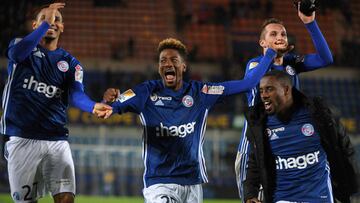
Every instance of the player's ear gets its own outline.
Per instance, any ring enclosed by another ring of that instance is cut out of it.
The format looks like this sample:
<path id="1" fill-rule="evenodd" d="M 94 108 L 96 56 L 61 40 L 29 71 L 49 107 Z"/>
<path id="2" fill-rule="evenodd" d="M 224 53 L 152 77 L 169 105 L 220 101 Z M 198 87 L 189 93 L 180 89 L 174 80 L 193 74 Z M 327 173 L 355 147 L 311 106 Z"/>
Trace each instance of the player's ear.
<path id="1" fill-rule="evenodd" d="M 183 67 L 183 72 L 186 72 L 187 67 L 185 63 L 183 63 L 184 69 Z"/>
<path id="2" fill-rule="evenodd" d="M 35 31 L 37 23 L 34 19 L 32 22 L 32 27 Z"/>
<path id="3" fill-rule="evenodd" d="M 63 18 L 61 12 L 60 14 L 60 19 L 61 19 L 58 25 L 59 28 L 61 33 L 64 32 L 64 23 Z"/>
<path id="4" fill-rule="evenodd" d="M 284 95 L 291 95 L 292 93 L 292 87 L 288 86 L 290 85 L 285 85 L 284 88 Z"/>
<path id="5" fill-rule="evenodd" d="M 259 45 L 263 48 L 266 48 L 266 43 L 264 39 L 260 39 L 259 41 Z"/>
<path id="6" fill-rule="evenodd" d="M 62 34 L 64 31 L 64 23 L 63 22 L 59 25 L 59 29 Z"/>

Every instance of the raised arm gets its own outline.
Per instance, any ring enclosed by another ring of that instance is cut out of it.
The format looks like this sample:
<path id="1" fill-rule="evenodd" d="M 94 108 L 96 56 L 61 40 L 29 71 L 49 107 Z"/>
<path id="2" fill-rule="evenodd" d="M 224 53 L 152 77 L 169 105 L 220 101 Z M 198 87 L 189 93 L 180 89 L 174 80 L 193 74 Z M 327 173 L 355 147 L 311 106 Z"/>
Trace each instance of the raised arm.
<path id="1" fill-rule="evenodd" d="M 17 63 L 19 63 L 23 61 L 26 57 L 30 55 L 31 52 L 36 46 L 40 41 L 50 27 L 50 26 L 47 22 L 43 22 L 39 27 L 22 39 L 17 38 L 14 42 L 11 43 L 7 51 L 7 57 L 11 60 Z"/>
<path id="2" fill-rule="evenodd" d="M 273 49 L 269 48 L 268 48 L 264 55 L 257 66 L 252 69 L 242 80 L 236 80 L 219 83 L 219 85 L 225 86 L 224 87 L 224 95 L 229 95 L 236 94 L 247 91 L 251 89 L 257 85 L 263 76 L 268 70 L 270 68 L 277 53 Z"/>
<path id="3" fill-rule="evenodd" d="M 316 54 L 309 54 L 305 55 L 304 62 L 304 71 L 309 71 L 323 67 L 329 65 L 333 63 L 333 59 L 332 54 L 328 45 L 326 41 L 315 20 L 315 12 L 313 12 L 311 16 L 307 16 L 303 14 L 300 10 L 298 5 L 298 15 L 299 17 L 305 25 L 311 36 L 314 45 L 316 50 Z"/>
<path id="4" fill-rule="evenodd" d="M 26 57 L 30 55 L 31 52 L 36 46 L 40 41 L 50 27 L 50 25 L 54 23 L 55 19 L 55 14 L 57 10 L 62 8 L 66 5 L 63 3 L 54 3 L 49 6 L 49 7 L 45 9 L 45 18 L 41 25 L 32 32 L 25 37 L 20 41 L 17 40 L 16 39 L 14 43 L 11 43 L 7 51 L 7 55 L 9 59 L 17 63 L 19 63 L 23 61 Z"/>

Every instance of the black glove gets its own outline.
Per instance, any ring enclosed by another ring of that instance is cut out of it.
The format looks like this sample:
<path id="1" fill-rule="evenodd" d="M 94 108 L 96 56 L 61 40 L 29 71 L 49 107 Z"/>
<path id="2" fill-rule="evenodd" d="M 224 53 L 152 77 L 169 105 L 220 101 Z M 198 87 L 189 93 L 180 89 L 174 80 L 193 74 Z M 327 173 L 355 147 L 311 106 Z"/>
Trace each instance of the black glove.
<path id="1" fill-rule="evenodd" d="M 300 10 L 303 14 L 307 16 L 311 16 L 313 12 L 317 9 L 318 5 L 318 1 L 314 0 L 295 0 L 294 3 L 295 6 L 298 10 L 298 2 L 300 2 Z"/>

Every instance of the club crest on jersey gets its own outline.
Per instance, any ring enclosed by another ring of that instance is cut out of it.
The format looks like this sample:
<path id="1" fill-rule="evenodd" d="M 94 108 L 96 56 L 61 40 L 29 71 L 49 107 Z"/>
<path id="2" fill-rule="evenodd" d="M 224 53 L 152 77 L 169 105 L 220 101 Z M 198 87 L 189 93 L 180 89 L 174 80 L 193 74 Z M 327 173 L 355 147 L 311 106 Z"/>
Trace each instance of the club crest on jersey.
<path id="1" fill-rule="evenodd" d="M 57 64 L 58 69 L 63 72 L 66 72 L 69 68 L 69 64 L 65 61 L 59 61 Z"/>
<path id="2" fill-rule="evenodd" d="M 182 98 L 182 102 L 185 107 L 189 107 L 193 106 L 194 101 L 192 97 L 190 95 L 186 95 Z"/>
<path id="3" fill-rule="evenodd" d="M 122 103 L 130 99 L 135 96 L 137 95 L 133 92 L 134 91 L 130 89 L 126 91 L 119 95 L 119 97 L 120 98 L 116 99 Z"/>
<path id="4" fill-rule="evenodd" d="M 83 70 L 81 66 L 80 65 L 79 63 L 75 68 L 75 80 L 81 83 L 83 82 Z"/>
<path id="5" fill-rule="evenodd" d="M 312 136 L 314 133 L 314 129 L 313 125 L 312 125 L 308 123 L 306 124 L 304 124 L 301 129 L 302 133 L 306 136 Z"/>
<path id="6" fill-rule="evenodd" d="M 249 65 L 249 70 L 250 70 L 256 67 L 259 63 L 257 62 L 251 62 Z"/>
<path id="7" fill-rule="evenodd" d="M 225 87 L 220 85 L 218 86 L 208 86 L 205 84 L 202 89 L 201 91 L 205 94 L 219 95 L 223 94 L 223 92 L 225 88 Z"/>
<path id="8" fill-rule="evenodd" d="M 295 70 L 290 66 L 288 64 L 285 69 L 286 69 L 286 71 L 289 75 L 293 75 L 292 76 L 296 74 Z"/>

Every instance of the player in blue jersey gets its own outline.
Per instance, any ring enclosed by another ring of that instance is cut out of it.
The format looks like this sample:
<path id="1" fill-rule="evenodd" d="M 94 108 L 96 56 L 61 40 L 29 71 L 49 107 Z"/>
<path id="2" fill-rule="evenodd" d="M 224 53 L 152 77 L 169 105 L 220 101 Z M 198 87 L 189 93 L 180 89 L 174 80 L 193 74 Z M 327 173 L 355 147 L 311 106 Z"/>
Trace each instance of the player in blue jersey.
<path id="1" fill-rule="evenodd" d="M 284 71 L 272 70 L 263 77 L 260 82 L 260 90 L 261 103 L 251 107 L 245 114 L 248 120 L 249 133 L 246 134 L 251 144 L 251 149 L 247 177 L 244 183 L 244 194 L 246 203 L 261 202 L 257 199 L 260 183 L 263 187 L 265 202 L 289 203 L 294 202 L 308 202 L 312 203 L 323 202 L 329 203 L 334 202 L 334 198 L 344 203 L 350 203 L 350 196 L 358 191 L 357 174 L 359 170 L 356 165 L 355 152 L 344 129 L 336 120 L 327 106 L 321 98 L 308 98 L 292 86 L 291 78 Z"/>
<path id="2" fill-rule="evenodd" d="M 144 193 L 145 202 L 150 203 L 166 202 L 189 203 L 201 203 L 203 198 L 201 184 L 208 182 L 202 147 L 206 129 L 206 121 L 209 111 L 213 105 L 226 96 L 243 92 L 248 90 L 255 86 L 266 71 L 276 55 L 274 49 L 267 49 L 263 58 L 259 62 L 262 66 L 251 73 L 251 77 L 242 80 L 230 81 L 219 83 L 206 83 L 198 81 L 183 81 L 183 74 L 187 71 L 186 58 L 187 53 L 185 45 L 174 38 L 169 38 L 160 42 L 158 47 L 159 61 L 158 72 L 163 80 L 154 80 L 145 82 L 120 94 L 118 89 L 110 88 L 105 92 L 104 97 L 105 102 L 115 101 L 112 105 L 114 113 L 133 112 L 139 114 L 144 129 L 143 138 L 143 158 L 145 167 L 144 176 Z"/>
<path id="3" fill-rule="evenodd" d="M 84 92 L 83 83 L 83 70 L 79 61 L 63 49 L 57 46 L 60 35 L 65 29 L 59 9 L 64 8 L 65 3 L 54 3 L 40 10 L 33 23 L 34 31 L 22 39 L 17 38 L 10 43 L 7 53 L 9 59 L 7 84 L 4 89 L 2 104 L 3 110 L 1 121 L 1 134 L 11 137 L 5 147 L 5 156 L 8 161 L 8 170 L 11 194 L 14 202 L 35 202 L 50 191 L 55 202 L 69 203 L 74 202 L 75 188 L 74 166 L 68 140 L 68 130 L 65 126 L 67 119 L 67 113 L 68 101 L 71 101 L 73 105 L 85 111 L 94 113 L 101 117 L 109 116 L 112 108 L 107 105 L 90 100 Z"/>
<path id="4" fill-rule="evenodd" d="M 332 55 L 328 46 L 315 20 L 315 12 L 313 12 L 311 16 L 306 16 L 298 10 L 298 15 L 301 20 L 310 34 L 316 50 L 316 53 L 303 55 L 286 54 L 279 54 L 275 57 L 274 63 L 270 65 L 269 69 L 282 70 L 291 76 L 294 86 L 299 89 L 300 87 L 298 75 L 302 72 L 312 71 L 326 66 L 332 63 L 333 61 Z M 279 53 L 282 53 L 283 49 L 288 50 L 289 48 L 286 30 L 282 22 L 277 19 L 272 18 L 265 21 L 262 27 L 259 43 L 265 53 L 268 48 L 272 48 Z M 246 171 L 249 149 L 249 143 L 245 135 L 247 132 L 247 122 L 245 121 L 241 137 L 235 164 L 235 169 L 240 198 L 243 198 L 242 182 L 246 179 Z M 258 86 L 245 93 L 247 96 L 248 106 L 254 106 L 259 100 Z M 259 61 L 263 56 L 259 56 L 250 60 L 246 67 L 245 78 L 247 78 L 249 74 L 251 74 L 255 67 L 260 67 Z"/>

